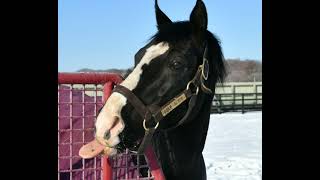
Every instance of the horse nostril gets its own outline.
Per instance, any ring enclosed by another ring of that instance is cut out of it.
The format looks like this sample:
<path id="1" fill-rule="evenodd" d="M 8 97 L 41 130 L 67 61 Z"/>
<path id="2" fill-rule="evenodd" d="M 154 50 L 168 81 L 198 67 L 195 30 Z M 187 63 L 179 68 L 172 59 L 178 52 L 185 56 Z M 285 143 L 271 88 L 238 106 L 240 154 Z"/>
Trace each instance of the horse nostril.
<path id="1" fill-rule="evenodd" d="M 104 134 L 104 138 L 105 140 L 109 140 L 111 136 L 111 129 L 112 129 L 119 123 L 120 119 L 119 117 L 115 116 L 113 122 L 113 123 L 110 129 L 105 132 Z"/>

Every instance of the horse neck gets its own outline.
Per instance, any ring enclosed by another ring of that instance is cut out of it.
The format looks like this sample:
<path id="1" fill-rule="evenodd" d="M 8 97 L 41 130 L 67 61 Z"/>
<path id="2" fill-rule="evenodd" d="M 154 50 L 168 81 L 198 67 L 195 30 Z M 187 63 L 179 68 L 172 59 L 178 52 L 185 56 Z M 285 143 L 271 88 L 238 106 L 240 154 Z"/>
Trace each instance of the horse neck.
<path id="1" fill-rule="evenodd" d="M 185 124 L 169 132 L 160 132 L 154 137 L 153 142 L 154 148 L 158 157 L 158 161 L 162 164 L 162 168 L 166 171 L 177 171 L 170 173 L 179 174 L 179 171 L 185 171 L 187 167 L 194 168 L 195 164 L 199 163 L 204 166 L 202 152 L 205 143 L 207 131 L 209 123 L 210 113 L 212 99 L 211 97 L 205 99 L 195 118 L 191 120 L 188 124 Z M 203 167 L 199 165 L 198 167 Z"/>

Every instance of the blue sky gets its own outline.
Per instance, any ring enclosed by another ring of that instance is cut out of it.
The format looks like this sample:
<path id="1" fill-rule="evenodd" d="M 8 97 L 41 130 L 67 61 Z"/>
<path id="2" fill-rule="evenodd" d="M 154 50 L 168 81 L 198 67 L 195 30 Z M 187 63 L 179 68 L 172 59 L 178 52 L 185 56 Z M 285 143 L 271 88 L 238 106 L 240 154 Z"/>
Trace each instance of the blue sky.
<path id="1" fill-rule="evenodd" d="M 119 68 L 128 68 L 133 66 L 134 62 L 134 54 L 143 46 L 147 43 L 149 38 L 156 32 L 156 24 L 153 0 L 62 0 L 58 0 L 58 72 L 73 72 L 82 68 L 100 69 Z M 262 4 L 261 0 L 203 0 L 207 8 L 208 16 L 208 29 L 220 38 L 225 58 L 255 59 L 262 60 Z M 192 9 L 194 7 L 196 0 L 158 0 L 160 7 L 172 21 L 183 20 L 188 20 Z"/>

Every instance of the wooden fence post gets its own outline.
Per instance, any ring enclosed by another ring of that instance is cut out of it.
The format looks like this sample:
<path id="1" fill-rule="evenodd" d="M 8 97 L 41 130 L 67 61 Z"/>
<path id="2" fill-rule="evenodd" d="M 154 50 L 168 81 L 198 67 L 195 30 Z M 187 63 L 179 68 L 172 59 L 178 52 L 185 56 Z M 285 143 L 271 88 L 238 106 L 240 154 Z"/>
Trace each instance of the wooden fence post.
<path id="1" fill-rule="evenodd" d="M 242 114 L 244 114 L 244 94 L 242 92 L 241 96 L 242 94 L 242 104 L 241 102 L 242 110 Z"/>

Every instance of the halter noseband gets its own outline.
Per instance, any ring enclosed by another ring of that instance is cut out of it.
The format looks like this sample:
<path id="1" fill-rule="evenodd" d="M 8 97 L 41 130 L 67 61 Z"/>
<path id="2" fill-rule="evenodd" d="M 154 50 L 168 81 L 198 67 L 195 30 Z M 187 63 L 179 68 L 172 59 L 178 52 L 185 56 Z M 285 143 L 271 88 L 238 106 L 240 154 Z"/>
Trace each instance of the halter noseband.
<path id="1" fill-rule="evenodd" d="M 138 150 L 138 154 L 142 154 L 147 146 L 150 142 L 155 131 L 158 127 L 161 120 L 171 112 L 185 101 L 190 98 L 188 109 L 186 113 L 183 118 L 179 120 L 177 124 L 165 130 L 172 130 L 185 123 L 191 112 L 196 103 L 197 96 L 200 88 L 205 94 L 212 94 L 211 89 L 207 88 L 204 82 L 208 79 L 209 71 L 209 64 L 207 58 L 207 45 L 203 54 L 203 63 L 198 66 L 198 69 L 195 75 L 191 81 L 189 81 L 185 89 L 180 93 L 164 105 L 160 107 L 154 105 L 146 106 L 134 93 L 127 88 L 120 85 L 116 85 L 112 92 L 117 92 L 125 96 L 130 103 L 144 120 L 142 125 L 145 130 L 145 134 L 141 143 Z M 147 127 L 146 123 L 150 125 L 150 124 L 154 127 Z"/>

